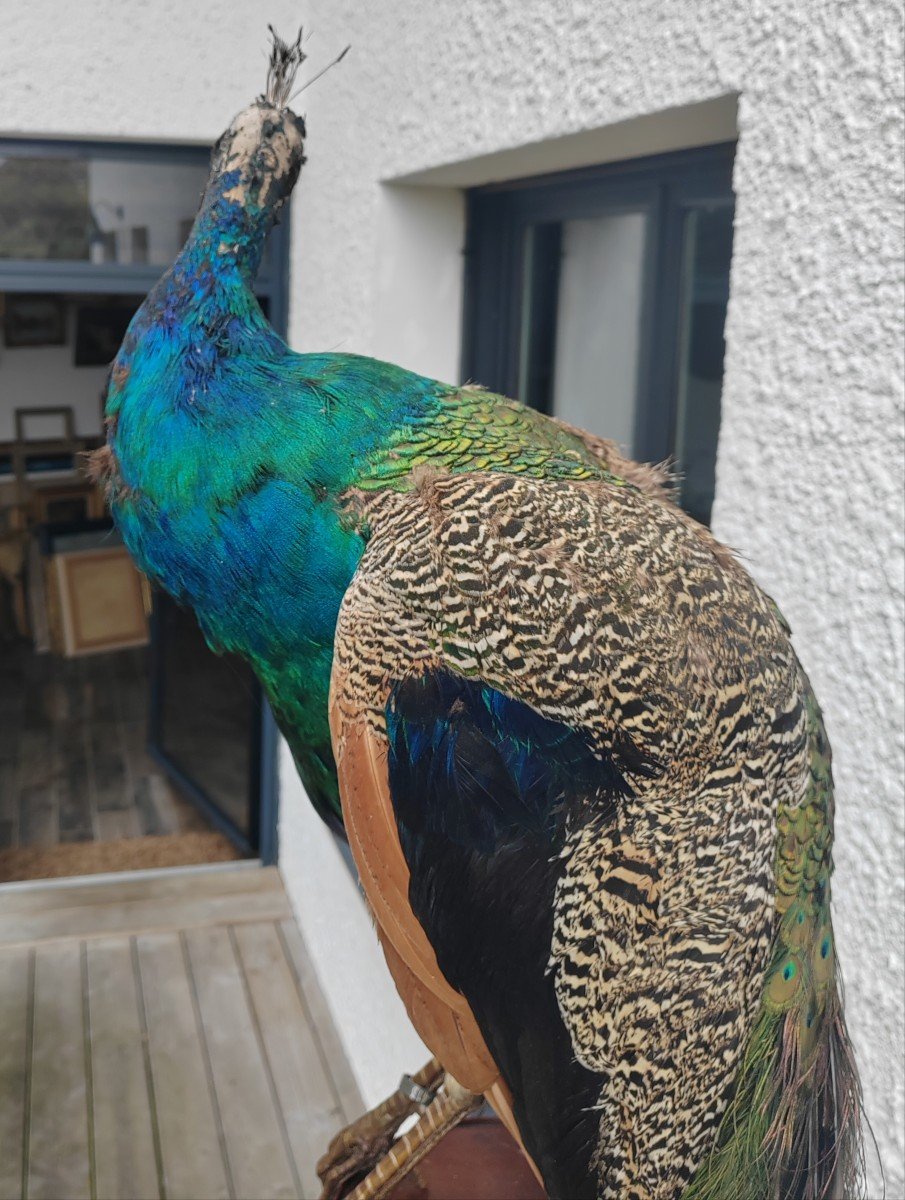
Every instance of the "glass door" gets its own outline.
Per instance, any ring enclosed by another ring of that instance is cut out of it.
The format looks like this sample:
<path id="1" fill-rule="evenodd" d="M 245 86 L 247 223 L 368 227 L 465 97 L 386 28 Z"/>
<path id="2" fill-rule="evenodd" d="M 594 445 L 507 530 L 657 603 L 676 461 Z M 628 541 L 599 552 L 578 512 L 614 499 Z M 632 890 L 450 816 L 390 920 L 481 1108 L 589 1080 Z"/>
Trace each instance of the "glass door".
<path id="1" fill-rule="evenodd" d="M 7 314 L 3 329 L 14 325 L 8 294 L 30 302 L 18 304 L 20 339 L 43 337 L 54 357 L 53 370 L 81 449 L 94 449 L 103 439 L 100 401 L 107 365 L 117 348 L 129 317 L 181 248 L 190 228 L 208 175 L 209 149 L 202 147 L 51 141 L 0 140 L 0 296 Z M 141 648 L 142 726 L 147 715 L 147 748 L 164 775 L 243 851 L 273 862 L 276 855 L 276 726 L 259 688 L 241 663 L 214 655 L 206 646 L 193 617 L 158 594 L 151 626 L 150 653 Z M 12 368 L 33 352 L 23 340 L 18 360 L 4 348 L 5 392 L 0 389 L 0 536 L 5 532 L 4 500 L 15 459 L 14 410 L 36 403 L 27 370 L 13 377 Z M 258 279 L 257 295 L 277 331 L 285 333 L 289 221 L 284 219 L 271 236 Z M 61 331 L 42 332 L 36 318 L 57 313 Z M 41 467 L 57 470 L 62 464 L 48 460 Z M 144 729 L 137 738 L 144 760 Z"/>
<path id="2" fill-rule="evenodd" d="M 464 376 L 617 443 L 633 457 L 649 461 L 671 459 L 678 468 L 680 501 L 695 518 L 709 523 L 713 500 L 733 216 L 731 177 L 734 146 L 726 145 L 478 189 L 469 194 Z"/>
<path id="3" fill-rule="evenodd" d="M 192 799 L 208 819 L 246 853 L 258 854 L 260 842 L 262 698 L 259 685 L 249 666 L 235 656 L 212 653 L 193 614 L 159 591 L 154 596 L 151 643 L 151 707 L 150 752 L 184 793 Z"/>
<path id="4" fill-rule="evenodd" d="M 633 446 L 640 361 L 645 262 L 650 222 L 647 210 L 637 209 L 528 225 L 525 231 L 523 257 L 523 310 L 520 332 L 520 357 L 517 395 L 522 401 L 575 425 L 629 447 Z"/>

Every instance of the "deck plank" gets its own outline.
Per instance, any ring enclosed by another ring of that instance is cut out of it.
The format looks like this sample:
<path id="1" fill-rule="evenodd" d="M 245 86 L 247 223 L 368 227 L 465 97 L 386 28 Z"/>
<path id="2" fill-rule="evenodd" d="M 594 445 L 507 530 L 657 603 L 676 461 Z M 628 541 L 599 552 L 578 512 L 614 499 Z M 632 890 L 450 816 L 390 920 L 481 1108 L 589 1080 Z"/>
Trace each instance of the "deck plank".
<path id="1" fill-rule="evenodd" d="M 0 1200 L 22 1198 L 23 1160 L 29 1200 L 70 1200 L 165 1196 L 170 1199 L 316 1196 L 320 1191 L 314 1167 L 333 1134 L 362 1108 L 350 1072 L 275 871 L 246 867 L 213 871 L 203 869 L 80 883 L 0 887 L 0 920 L 10 928 L 38 921 L 58 939 L 0 948 Z M 150 911 L 172 918 L 172 927 L 127 936 L 108 915 L 113 910 Z M 276 915 L 257 920 L 255 904 Z"/>
<path id="2" fill-rule="evenodd" d="M 26 728 L 22 732 L 19 750 L 20 775 L 18 785 L 19 823 L 19 845 L 52 846 L 59 842 L 59 824 L 58 819 L 60 790 L 62 786 L 62 766 L 56 738 L 48 738 L 44 732 Z"/>
<path id="3" fill-rule="evenodd" d="M 91 1193 L 90 1180 L 88 1114 L 80 943 L 74 941 L 36 948 L 34 994 L 34 1020 L 31 1071 L 31 1097 L 28 1148 L 28 1200 L 87 1200 Z"/>
<path id="4" fill-rule="evenodd" d="M 6 832 L 5 836 L 0 837 L 0 848 L 17 845 L 20 819 L 18 790 L 21 773 L 19 761 L 15 749 L 5 752 L 0 746 L 0 825 Z M 4 719 L 0 714 L 0 727 Z"/>
<path id="5" fill-rule="evenodd" d="M 0 944 L 14 945 L 51 939 L 129 934 L 247 920 L 282 919 L 290 915 L 289 904 L 275 870 L 249 867 L 227 871 L 187 872 L 137 882 L 86 884 L 61 888 L 57 904 L 48 901 L 49 888 L 0 896 Z"/>
<path id="6" fill-rule="evenodd" d="M 58 792 L 59 841 L 64 842 L 90 841 L 96 837 L 93 807 L 93 783 L 87 725 L 82 719 L 71 718 L 55 727 L 55 740 L 60 768 Z M 77 695 L 77 685 L 72 683 L 72 692 Z"/>
<path id="7" fill-rule="evenodd" d="M 178 932 L 142 935 L 137 941 L 141 991 L 143 999 L 166 1196 L 168 1200 L 226 1200 L 231 1194 L 220 1141 L 218 1115 L 208 1083 L 208 1070 Z"/>
<path id="8" fill-rule="evenodd" d="M 290 1140 L 304 1197 L 315 1196 L 321 1191 L 314 1165 L 333 1136 L 345 1123 L 341 1106 L 298 991 L 274 923 L 234 926 L 234 934 Z"/>
<path id="9" fill-rule="evenodd" d="M 98 838 L 101 842 L 141 836 L 141 830 L 137 812 L 131 808 L 98 811 L 97 818 Z"/>
<path id="10" fill-rule="evenodd" d="M 5 888 L 0 891 L 0 918 L 14 915 L 24 916 L 56 911 L 63 908 L 96 906 L 102 908 L 140 901 L 166 899 L 188 899 L 221 894 L 282 893 L 282 883 L 276 868 L 263 868 L 253 863 L 243 863 L 227 868 L 200 867 L 140 873 L 126 873 L 115 878 L 56 881 Z"/>
<path id="11" fill-rule="evenodd" d="M 280 935 L 306 1004 L 310 1024 L 321 1046 L 324 1060 L 329 1064 L 330 1074 L 337 1092 L 347 1122 L 351 1123 L 364 1113 L 366 1107 L 340 1039 L 295 919 L 287 919 L 279 923 Z"/>
<path id="12" fill-rule="evenodd" d="M 299 1194 L 280 1113 L 276 1108 L 267 1064 L 262 1054 L 241 971 L 227 928 L 218 927 L 189 930 L 186 940 L 223 1127 L 227 1153 L 237 1197 L 253 1200 L 259 1196 L 282 1200 Z"/>
<path id="13" fill-rule="evenodd" d="M 152 1114 L 142 1041 L 142 1031 L 130 940 L 125 937 L 88 943 L 87 958 L 97 1200 L 142 1200 L 159 1195 L 158 1174 L 153 1135 Z"/>
<path id="14" fill-rule="evenodd" d="M 89 836 L 102 841 L 149 832 L 169 833 L 209 827 L 191 803 L 169 790 L 163 769 L 146 752 L 150 696 L 147 647 L 68 659 L 51 654 L 36 654 L 25 643 L 3 647 L 0 664 L 0 848 L 49 849 L 60 844 L 81 844 Z"/>
<path id="15" fill-rule="evenodd" d="M 128 780 L 124 753 L 121 748 L 119 726 L 116 720 L 102 721 L 95 719 L 89 723 L 89 735 L 94 771 L 97 811 L 102 814 L 112 812 L 131 811 L 128 800 Z"/>
<path id="16" fill-rule="evenodd" d="M 17 1200 L 22 1191 L 22 1157 L 25 1126 L 25 1114 L 30 993 L 31 953 L 28 949 L 16 949 L 0 953 L 0 1200 Z"/>

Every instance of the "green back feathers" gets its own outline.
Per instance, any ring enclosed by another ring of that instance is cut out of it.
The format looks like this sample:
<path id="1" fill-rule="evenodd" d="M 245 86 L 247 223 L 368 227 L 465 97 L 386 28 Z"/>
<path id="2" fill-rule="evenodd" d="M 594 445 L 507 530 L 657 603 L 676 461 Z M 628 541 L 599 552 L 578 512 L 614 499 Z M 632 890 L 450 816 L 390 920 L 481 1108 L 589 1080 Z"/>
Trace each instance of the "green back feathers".
<path id="1" fill-rule="evenodd" d="M 390 434 L 385 443 L 367 459 L 356 485 L 367 492 L 384 488 L 406 490 L 412 486 L 412 471 L 424 466 L 452 473 L 490 471 L 550 478 L 618 480 L 580 438 L 534 410 L 478 387 L 468 386 L 437 394 L 434 405 L 413 415 Z"/>
<path id="2" fill-rule="evenodd" d="M 857 1195 L 862 1177 L 860 1090 L 843 1016 L 830 913 L 830 891 L 833 797 L 830 751 L 815 697 L 808 684 L 805 694 L 810 777 L 806 798 L 798 808 L 781 807 L 777 815 L 775 937 L 760 1010 L 714 1150 L 684 1194 L 683 1200 L 824 1200 Z"/>

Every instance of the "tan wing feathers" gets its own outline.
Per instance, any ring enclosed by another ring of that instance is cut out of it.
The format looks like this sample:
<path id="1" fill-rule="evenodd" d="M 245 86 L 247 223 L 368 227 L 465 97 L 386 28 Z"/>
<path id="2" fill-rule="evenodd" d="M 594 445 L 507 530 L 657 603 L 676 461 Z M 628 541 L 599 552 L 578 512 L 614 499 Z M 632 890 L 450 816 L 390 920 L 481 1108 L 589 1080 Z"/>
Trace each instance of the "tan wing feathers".
<path id="1" fill-rule="evenodd" d="M 441 972 L 434 952 L 408 901 L 409 872 L 402 853 L 390 799 L 386 744 L 368 723 L 364 711 L 350 716 L 346 706 L 338 702 L 344 686 L 340 671 L 335 670 L 331 683 L 330 727 L 337 764 L 344 821 L 350 848 L 377 926 L 378 935 L 390 972 L 417 1032 L 450 1073 L 467 1089 L 487 1097 L 514 1139 L 521 1144 L 509 1092 L 477 1026 L 465 997 L 451 986 Z M 541 1178 L 529 1157 L 533 1171 Z"/>
<path id="2" fill-rule="evenodd" d="M 336 705 L 331 708 L 331 729 L 337 759 L 344 820 L 350 846 L 364 889 L 384 942 L 388 939 L 397 953 L 424 987 L 454 1011 L 464 1013 L 469 1011 L 465 998 L 451 987 L 441 973 L 433 950 L 409 905 L 408 896 L 409 873 L 400 847 L 390 798 L 385 748 L 364 720 L 343 722 Z"/>
<path id="3" fill-rule="evenodd" d="M 423 473 L 408 493 L 350 494 L 348 505 L 371 530 L 369 546 L 341 607 L 335 644 L 333 704 L 344 714 L 334 727 L 344 808 L 380 806 L 381 824 L 348 817 L 363 865 L 362 874 L 385 939 L 414 976 L 418 995 L 406 1001 L 416 1024 L 443 1003 L 446 1034 L 421 1030 L 426 1039 L 446 1036 L 445 1050 L 433 1045 L 448 1067 L 461 1050 L 458 1031 L 449 1028 L 450 999 L 436 996 L 437 964 L 409 927 L 408 878 L 393 820 L 385 758 L 369 754 L 366 785 L 354 781 L 360 749 L 345 730 L 362 724 L 381 747 L 390 682 L 436 664 L 530 703 L 542 716 L 581 728 L 588 742 L 607 748 L 617 732 L 659 764 L 655 775 L 633 773 L 631 793 L 620 801 L 620 828 L 630 833 L 631 853 L 609 853 L 605 833 L 590 821 L 570 834 L 554 901 L 553 982 L 576 1059 L 601 1077 L 601 1153 L 620 1166 L 607 1186 L 613 1191 L 635 1178 L 638 1147 L 644 1146 L 646 1177 L 691 1178 L 725 1104 L 725 1085 L 754 1024 L 769 950 L 773 904 L 772 805 L 799 802 L 803 773 L 785 770 L 788 736 L 775 733 L 800 691 L 800 670 L 771 604 L 705 530 L 653 495 L 609 481 L 546 481 L 492 473 L 459 476 Z M 644 1070 L 630 1078 L 617 1070 L 626 1046 L 645 1046 Z M 628 922 L 613 894 L 631 904 L 640 924 Z M 394 855 L 392 904 L 382 880 Z"/>

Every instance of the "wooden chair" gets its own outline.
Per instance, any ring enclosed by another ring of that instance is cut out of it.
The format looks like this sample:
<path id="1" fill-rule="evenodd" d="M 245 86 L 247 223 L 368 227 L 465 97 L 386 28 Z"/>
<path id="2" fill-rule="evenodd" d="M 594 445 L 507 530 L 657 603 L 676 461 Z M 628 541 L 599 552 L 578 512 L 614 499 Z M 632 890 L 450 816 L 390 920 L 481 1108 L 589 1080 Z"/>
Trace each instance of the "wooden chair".
<path id="1" fill-rule="evenodd" d="M 87 479 L 81 467 L 80 458 L 87 448 L 88 439 L 76 435 L 73 411 L 69 406 L 56 407 L 16 408 L 15 413 L 16 439 L 10 448 L 16 492 L 15 503 L 23 514 L 27 528 L 46 522 L 72 521 L 77 522 L 104 516 L 104 502 L 102 492 Z M 66 479 L 57 478 L 43 482 L 30 473 L 30 468 L 37 460 L 58 458 L 69 465 L 61 468 L 71 476 Z M 58 422 L 59 433 L 53 436 L 34 436 L 35 422 L 45 422 L 49 420 Z"/>

